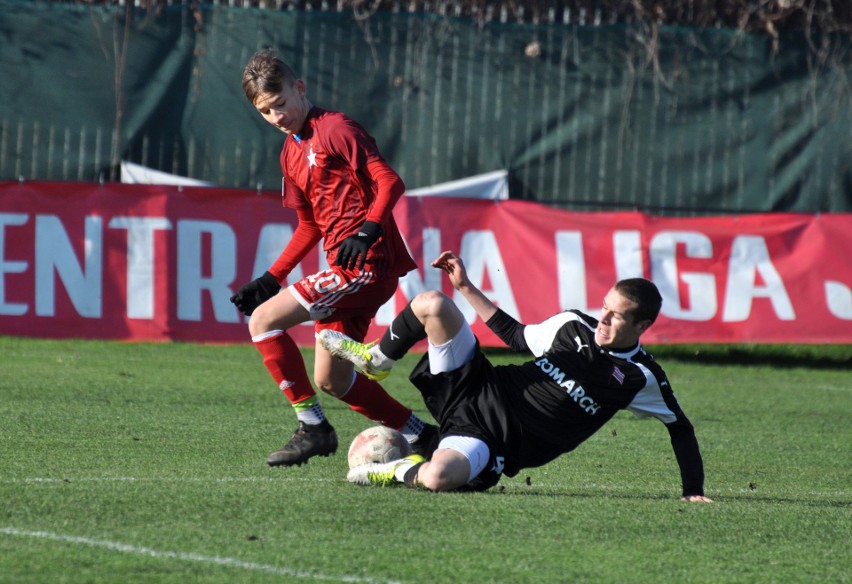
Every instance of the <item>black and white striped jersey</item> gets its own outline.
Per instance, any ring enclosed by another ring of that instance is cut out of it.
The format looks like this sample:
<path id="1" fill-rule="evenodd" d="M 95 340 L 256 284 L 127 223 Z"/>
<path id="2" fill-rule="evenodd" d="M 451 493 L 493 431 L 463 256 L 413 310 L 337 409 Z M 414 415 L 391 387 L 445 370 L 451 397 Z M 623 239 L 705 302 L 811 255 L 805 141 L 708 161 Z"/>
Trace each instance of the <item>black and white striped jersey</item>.
<path id="1" fill-rule="evenodd" d="M 520 455 L 520 468 L 538 466 L 574 449 L 598 430 L 621 409 L 626 409 L 641 417 L 655 417 L 665 424 L 670 433 L 674 451 L 681 469 L 684 495 L 703 494 L 703 465 L 692 426 L 679 406 L 665 372 L 639 343 L 627 350 L 609 351 L 597 345 L 594 338 L 597 320 L 578 311 L 571 310 L 557 314 L 538 324 L 523 326 L 501 310 L 486 323 L 514 350 L 531 352 L 534 359 L 522 364 L 497 367 L 497 373 L 524 435 Z M 507 469 L 507 475 L 520 469 Z"/>

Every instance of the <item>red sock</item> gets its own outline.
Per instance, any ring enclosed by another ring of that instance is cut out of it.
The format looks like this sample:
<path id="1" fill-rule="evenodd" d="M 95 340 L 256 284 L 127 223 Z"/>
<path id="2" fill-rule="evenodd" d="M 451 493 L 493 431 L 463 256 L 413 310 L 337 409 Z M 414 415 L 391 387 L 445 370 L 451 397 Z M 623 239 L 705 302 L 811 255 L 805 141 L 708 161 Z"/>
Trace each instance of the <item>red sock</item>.
<path id="1" fill-rule="evenodd" d="M 263 356 L 264 364 L 284 394 L 293 405 L 315 396 L 315 391 L 308 376 L 302 355 L 295 343 L 289 335 L 282 333 L 282 334 L 253 343 Z"/>
<path id="2" fill-rule="evenodd" d="M 351 388 L 341 399 L 348 404 L 352 410 L 374 421 L 395 429 L 401 429 L 410 418 L 412 411 L 393 398 L 376 382 L 361 375 L 356 375 L 356 379 Z"/>

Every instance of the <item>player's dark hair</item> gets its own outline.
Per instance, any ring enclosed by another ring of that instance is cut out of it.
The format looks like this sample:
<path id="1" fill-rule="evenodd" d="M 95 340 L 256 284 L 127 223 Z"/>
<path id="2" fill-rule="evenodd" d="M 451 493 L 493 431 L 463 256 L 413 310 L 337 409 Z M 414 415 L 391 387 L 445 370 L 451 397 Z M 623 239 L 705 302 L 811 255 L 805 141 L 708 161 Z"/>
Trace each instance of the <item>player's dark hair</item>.
<path id="1" fill-rule="evenodd" d="M 253 105 L 262 94 L 278 94 L 284 89 L 285 83 L 290 84 L 294 83 L 297 78 L 294 72 L 284 61 L 279 58 L 273 49 L 265 49 L 255 53 L 243 70 L 242 85 L 247 98 Z"/>
<path id="2" fill-rule="evenodd" d="M 649 320 L 653 323 L 659 314 L 662 303 L 662 298 L 655 284 L 652 282 L 643 278 L 631 278 L 618 281 L 613 288 L 626 298 L 636 303 L 637 307 L 631 311 L 635 321 L 638 322 L 645 320 Z"/>

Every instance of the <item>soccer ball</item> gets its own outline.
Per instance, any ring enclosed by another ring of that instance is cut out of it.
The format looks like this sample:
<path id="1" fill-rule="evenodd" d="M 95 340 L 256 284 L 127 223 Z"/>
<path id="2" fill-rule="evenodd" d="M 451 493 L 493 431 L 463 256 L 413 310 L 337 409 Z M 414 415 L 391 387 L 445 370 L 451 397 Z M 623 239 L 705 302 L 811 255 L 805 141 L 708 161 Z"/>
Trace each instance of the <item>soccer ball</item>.
<path id="1" fill-rule="evenodd" d="M 400 432 L 384 426 L 375 426 L 362 431 L 353 439 L 348 451 L 348 463 L 350 469 L 366 463 L 378 462 L 382 463 L 402 458 L 411 454 L 411 447 L 405 437 Z"/>

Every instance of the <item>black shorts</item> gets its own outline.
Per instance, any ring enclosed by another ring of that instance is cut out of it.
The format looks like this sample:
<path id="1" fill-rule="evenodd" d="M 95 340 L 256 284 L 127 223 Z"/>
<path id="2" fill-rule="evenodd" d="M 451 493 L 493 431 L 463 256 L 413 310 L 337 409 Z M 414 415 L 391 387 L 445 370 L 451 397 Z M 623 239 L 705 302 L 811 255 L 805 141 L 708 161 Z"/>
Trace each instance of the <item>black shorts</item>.
<path id="1" fill-rule="evenodd" d="M 477 341 L 477 346 L 471 361 L 455 370 L 434 375 L 430 372 L 428 353 L 424 355 L 412 372 L 409 378 L 422 394 L 425 404 L 432 415 L 439 423 L 441 436 L 455 435 L 472 437 L 482 440 L 489 447 L 490 457 L 485 469 L 461 490 L 485 490 L 497 484 L 502 474 L 513 476 L 517 473 L 518 458 L 517 447 L 520 443 L 520 428 L 507 406 L 508 402 L 498 382 L 494 367 L 484 356 Z"/>

